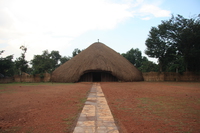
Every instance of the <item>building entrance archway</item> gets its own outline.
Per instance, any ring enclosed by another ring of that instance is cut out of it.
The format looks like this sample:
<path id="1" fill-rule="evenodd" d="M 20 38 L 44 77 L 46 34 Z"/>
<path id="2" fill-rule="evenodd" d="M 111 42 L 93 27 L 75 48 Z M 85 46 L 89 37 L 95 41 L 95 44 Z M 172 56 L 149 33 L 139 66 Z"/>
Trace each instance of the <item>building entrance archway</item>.
<path id="1" fill-rule="evenodd" d="M 87 71 L 80 77 L 79 82 L 115 82 L 119 80 L 114 76 L 110 73 L 112 72 L 106 71 Z"/>

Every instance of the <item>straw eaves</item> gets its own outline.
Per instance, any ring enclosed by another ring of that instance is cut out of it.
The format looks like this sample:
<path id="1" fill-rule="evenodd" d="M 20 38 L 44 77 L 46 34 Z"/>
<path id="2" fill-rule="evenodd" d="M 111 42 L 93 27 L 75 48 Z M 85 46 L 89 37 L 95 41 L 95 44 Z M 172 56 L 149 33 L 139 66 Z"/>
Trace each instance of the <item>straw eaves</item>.
<path id="1" fill-rule="evenodd" d="M 143 79 L 142 73 L 133 65 L 126 59 L 118 53 L 113 50 L 105 45 L 105 44 L 98 42 L 94 43 L 77 55 L 56 69 L 52 74 L 52 78 L 51 78 L 53 82 L 75 82 L 79 81 L 80 77 L 85 73 L 88 71 L 108 71 L 120 81 L 132 82 L 133 81 L 142 81 Z"/>

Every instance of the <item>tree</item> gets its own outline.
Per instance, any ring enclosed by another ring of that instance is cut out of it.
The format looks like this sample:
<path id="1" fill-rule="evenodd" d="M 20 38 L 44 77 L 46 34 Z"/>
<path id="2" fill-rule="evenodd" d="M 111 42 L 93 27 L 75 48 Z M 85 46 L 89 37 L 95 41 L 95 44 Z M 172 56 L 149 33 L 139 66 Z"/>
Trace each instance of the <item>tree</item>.
<path id="1" fill-rule="evenodd" d="M 53 70 L 59 66 L 59 64 L 58 64 L 61 57 L 61 54 L 60 56 L 59 51 L 53 51 L 55 50 L 51 51 L 50 56 L 49 54 L 52 64 L 52 66 Z"/>
<path id="2" fill-rule="evenodd" d="M 69 57 L 63 56 L 65 57 L 61 57 L 60 60 L 60 65 L 61 65 L 70 60 L 72 58 L 68 56 Z"/>
<path id="3" fill-rule="evenodd" d="M 175 60 L 169 61 L 168 65 L 164 67 L 167 67 L 165 68 L 167 72 L 172 72 L 181 73 L 186 71 L 185 67 L 183 66 L 185 66 L 183 57 L 179 55 L 177 55 Z"/>
<path id="4" fill-rule="evenodd" d="M 75 51 L 72 52 L 72 57 L 74 57 L 80 53 L 81 51 L 81 50 L 77 48 L 73 50 Z"/>
<path id="5" fill-rule="evenodd" d="M 152 27 L 150 31 L 147 39 L 145 43 L 145 44 L 147 47 L 146 51 L 145 49 L 145 55 L 146 53 L 149 57 L 158 58 L 159 67 L 159 71 L 162 72 L 163 70 L 163 66 L 167 64 L 168 60 L 170 60 L 174 57 L 175 51 L 172 46 L 173 42 L 170 40 L 169 35 L 167 32 L 168 28 L 168 25 L 166 24 L 161 24 L 157 27 Z"/>
<path id="6" fill-rule="evenodd" d="M 134 49 L 133 48 L 131 49 L 125 53 L 122 53 L 121 55 L 131 62 L 131 63 L 141 71 L 143 72 L 158 71 L 157 68 L 158 70 L 157 64 L 154 63 L 150 61 L 144 56 L 142 56 L 142 54 L 140 50 L 138 48 Z"/>
<path id="7" fill-rule="evenodd" d="M 142 60 L 141 65 L 138 69 L 142 72 L 158 72 L 158 65 L 154 63 L 153 62 L 148 60 L 147 57 L 144 56 Z"/>
<path id="8" fill-rule="evenodd" d="M 38 74 L 44 73 L 47 72 L 51 72 L 52 70 L 52 65 L 50 57 L 50 52 L 49 54 L 48 50 L 44 50 L 42 55 L 34 55 L 33 61 L 32 59 L 31 62 L 33 70 L 33 75 Z"/>
<path id="9" fill-rule="evenodd" d="M 25 54 L 27 50 L 27 48 L 26 47 L 22 45 L 23 46 L 20 46 L 21 51 L 22 49 L 21 57 L 17 58 L 15 62 L 16 71 L 15 69 L 16 74 L 22 75 L 21 74 L 23 73 L 21 72 L 26 72 L 26 71 L 28 67 L 28 61 L 25 60 Z"/>
<path id="10" fill-rule="evenodd" d="M 126 58 L 128 60 L 135 66 L 137 67 L 137 68 L 141 66 L 142 58 L 142 54 L 140 50 L 138 48 L 134 49 L 133 48 L 131 49 L 125 53 L 122 53 L 122 56 Z"/>
<path id="11" fill-rule="evenodd" d="M 200 16 L 188 19 L 187 19 L 180 15 L 177 15 L 177 17 L 172 16 L 171 19 L 170 19 L 166 21 L 162 21 L 162 23 L 156 27 L 152 27 L 149 33 L 149 35 L 145 43 L 147 47 L 145 51 L 146 54 L 150 57 L 158 58 L 159 65 L 160 67 L 160 71 L 162 71 L 163 67 L 164 66 L 165 66 L 165 70 L 167 70 L 166 66 L 171 67 L 170 64 L 176 63 L 176 70 L 181 67 L 181 65 L 185 64 L 185 70 L 188 71 L 200 71 L 200 57 L 200 44 Z M 175 62 L 178 58 L 180 62 Z M 183 57 L 184 64 L 182 61 L 181 63 Z"/>
<path id="12" fill-rule="evenodd" d="M 4 77 L 7 76 L 13 76 L 14 72 L 13 68 L 14 66 L 14 62 L 12 61 L 13 57 L 13 55 L 10 55 L 4 58 L 2 56 L 0 59 L 0 75 L 1 73 Z M 3 49 L 1 52 L 0 50 L 0 56 L 4 51 Z"/>
<path id="13" fill-rule="evenodd" d="M 143 61 L 142 64 L 143 65 L 139 68 L 138 69 L 142 72 L 158 72 L 158 65 L 154 63 L 151 61 Z"/>
<path id="14" fill-rule="evenodd" d="M 46 72 L 50 73 L 54 71 L 59 65 L 59 62 L 61 58 L 61 54 L 60 56 L 59 51 L 51 51 L 51 53 L 48 52 L 48 50 L 44 50 L 42 55 L 34 55 L 33 61 L 32 59 L 31 62 L 34 76 L 36 74 L 42 74 Z"/>
<path id="15" fill-rule="evenodd" d="M 177 49 L 178 55 L 183 57 L 184 62 L 186 71 L 200 71 L 200 30 L 200 13 L 198 16 L 193 18 L 187 19 L 180 15 L 177 15 L 177 17 L 172 16 L 172 18 L 168 21 L 163 22 L 165 23 L 169 23 L 173 30 L 171 31 L 169 31 L 171 35 L 171 39 L 175 42 L 175 46 Z"/>

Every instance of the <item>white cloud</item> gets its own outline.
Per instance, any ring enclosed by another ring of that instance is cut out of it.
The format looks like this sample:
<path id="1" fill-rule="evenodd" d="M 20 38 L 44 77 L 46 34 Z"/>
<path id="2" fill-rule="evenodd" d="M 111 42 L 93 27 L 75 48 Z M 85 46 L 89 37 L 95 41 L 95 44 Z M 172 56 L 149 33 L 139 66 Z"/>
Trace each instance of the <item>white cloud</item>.
<path id="1" fill-rule="evenodd" d="M 143 20 L 147 20 L 157 17 L 155 18 L 162 17 L 169 17 L 171 14 L 171 12 L 167 10 L 162 9 L 159 7 L 162 3 L 162 1 L 160 0 L 152 0 L 154 1 L 148 0 L 135 0 L 137 1 L 133 1 L 132 5 L 131 3 L 132 9 L 132 14 L 135 16 L 139 17 Z"/>
<path id="2" fill-rule="evenodd" d="M 30 46 L 30 50 L 33 55 L 33 51 L 37 53 L 34 54 L 40 54 L 41 50 L 50 49 L 59 49 L 69 46 L 71 40 L 87 31 L 92 30 L 104 30 L 116 28 L 117 24 L 132 16 L 127 10 L 129 6 L 125 4 L 119 4 L 106 2 L 105 0 L 69 0 L 14 0 L 12 1 L 4 1 L 4 6 L 1 5 L 0 14 L 0 25 L 1 29 L 0 34 L 1 35 L 0 42 L 1 42 L 5 39 L 9 40 L 3 43 L 7 43 L 9 45 L 5 49 L 12 52 L 21 45 L 25 43 Z"/>
<path id="3" fill-rule="evenodd" d="M 154 5 L 142 5 L 142 6 L 139 11 L 141 13 L 145 15 L 150 15 L 150 14 L 154 16 L 155 17 L 169 17 L 170 15 L 170 11 L 160 9 L 160 8 Z"/>
<path id="4" fill-rule="evenodd" d="M 80 35 L 90 30 L 108 30 L 116 28 L 118 24 L 136 15 L 141 16 L 143 20 L 150 20 L 151 16 L 158 17 L 168 16 L 170 12 L 162 9 L 154 5 L 149 4 L 145 4 L 144 0 L 136 0 L 138 1 L 126 0 L 121 3 L 116 3 L 106 0 L 8 0 L 0 0 L 0 44 L 7 44 L 2 49 L 6 50 L 7 55 L 15 53 L 15 57 L 19 57 L 21 52 L 19 48 L 22 45 L 26 45 L 28 48 L 27 54 L 28 60 L 32 59 L 34 54 L 41 54 L 42 50 L 48 49 L 49 51 L 54 50 L 61 50 L 65 49 L 71 45 L 70 42 L 71 41 Z"/>

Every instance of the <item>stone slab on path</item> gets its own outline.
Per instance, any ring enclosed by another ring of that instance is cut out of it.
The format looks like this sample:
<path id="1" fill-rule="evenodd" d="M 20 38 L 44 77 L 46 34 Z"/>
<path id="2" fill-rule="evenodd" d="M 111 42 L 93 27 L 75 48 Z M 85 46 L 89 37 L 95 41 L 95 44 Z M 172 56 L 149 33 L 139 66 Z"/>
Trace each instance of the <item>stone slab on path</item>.
<path id="1" fill-rule="evenodd" d="M 94 83 L 91 89 L 86 102 L 85 103 L 84 107 L 81 113 L 76 126 L 73 133 L 119 133 L 118 129 L 115 124 L 115 122 L 112 115 L 106 100 L 102 91 L 101 87 L 99 83 Z"/>

